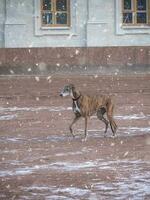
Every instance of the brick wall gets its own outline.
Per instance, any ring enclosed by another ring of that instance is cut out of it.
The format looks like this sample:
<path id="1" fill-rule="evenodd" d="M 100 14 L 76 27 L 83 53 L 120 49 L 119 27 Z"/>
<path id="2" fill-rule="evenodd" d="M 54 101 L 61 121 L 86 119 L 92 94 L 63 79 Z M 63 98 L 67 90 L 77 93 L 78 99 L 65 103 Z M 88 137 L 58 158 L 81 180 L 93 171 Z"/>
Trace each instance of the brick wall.
<path id="1" fill-rule="evenodd" d="M 106 73 L 106 74 L 119 72 L 117 73 L 136 72 L 136 71 L 143 72 L 150 72 L 150 47 L 101 47 L 79 48 L 65 48 L 60 47 L 56 48 L 10 48 L 0 49 L 0 74 L 46 74 L 57 71 L 61 73 L 66 72 L 86 72 L 93 72 Z"/>

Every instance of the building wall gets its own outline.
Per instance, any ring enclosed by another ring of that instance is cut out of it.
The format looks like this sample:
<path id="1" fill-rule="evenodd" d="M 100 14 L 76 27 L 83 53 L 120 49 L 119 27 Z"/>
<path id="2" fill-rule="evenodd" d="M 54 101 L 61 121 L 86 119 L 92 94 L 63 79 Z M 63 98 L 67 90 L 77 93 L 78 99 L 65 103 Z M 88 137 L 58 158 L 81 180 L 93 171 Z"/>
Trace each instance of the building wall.
<path id="1" fill-rule="evenodd" d="M 119 18 L 120 0 L 71 0 L 71 22 L 72 20 L 71 28 L 67 30 L 56 30 L 52 29 L 46 30 L 42 30 L 40 26 L 40 9 L 39 5 L 40 0 L 0 0 L 0 47 L 20 48 L 23 47 L 90 47 L 95 46 L 99 47 L 112 46 L 150 46 L 150 29 L 140 30 L 141 29 L 131 30 L 131 34 L 130 32 L 125 30 L 118 31 L 120 27 Z M 4 7 L 6 2 L 6 8 Z M 6 12 L 6 18 L 5 15 L 5 10 Z M 5 23 L 5 29 L 4 26 L 4 21 Z M 3 30 L 5 31 L 3 35 Z"/>
<path id="2" fill-rule="evenodd" d="M 106 1 L 100 0 L 89 0 L 89 19 L 87 25 L 87 38 L 88 38 L 87 42 L 87 46 L 149 46 L 150 44 L 150 26 L 149 29 L 145 28 L 137 28 L 134 30 L 123 31 L 119 33 L 117 30 L 121 25 L 121 19 L 120 21 L 121 11 L 121 0 L 104 0 Z"/>
<path id="3" fill-rule="evenodd" d="M 53 72 L 73 72 L 75 71 L 79 73 L 92 71 L 104 74 L 121 73 L 119 74 L 130 73 L 150 73 L 150 28 L 130 30 L 124 30 L 120 28 L 119 18 L 120 6 L 120 0 L 71 0 L 71 15 L 72 23 L 70 29 L 41 29 L 39 20 L 40 18 L 39 0 L 0 0 L 0 75 L 9 74 L 47 74 Z"/>
<path id="4" fill-rule="evenodd" d="M 85 46 L 86 44 L 85 37 L 86 39 L 86 26 L 85 21 L 87 17 L 87 0 L 83 0 L 81 1 L 77 0 L 72 0 L 72 22 L 72 26 L 74 26 L 73 32 L 70 31 L 66 32 L 60 29 L 56 30 L 53 29 L 52 31 L 46 30 L 41 31 L 41 34 L 38 34 L 37 31 L 38 27 L 37 22 L 40 21 L 40 0 L 8 0 L 7 3 L 7 18 L 5 26 L 5 43 L 6 47 L 53 47 L 62 46 L 60 47 L 67 46 Z"/>
<path id="5" fill-rule="evenodd" d="M 5 0 L 1 0 L 0 3 L 0 48 L 4 47 L 4 30 L 5 16 L 5 10 L 6 12 L 5 7 Z"/>

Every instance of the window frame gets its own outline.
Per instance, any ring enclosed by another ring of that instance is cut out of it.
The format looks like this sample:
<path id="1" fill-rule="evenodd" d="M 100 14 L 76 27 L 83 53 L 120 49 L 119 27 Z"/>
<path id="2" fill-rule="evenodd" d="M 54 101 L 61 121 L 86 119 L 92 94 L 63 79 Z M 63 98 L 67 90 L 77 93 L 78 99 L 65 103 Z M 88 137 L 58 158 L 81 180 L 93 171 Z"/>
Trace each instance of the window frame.
<path id="1" fill-rule="evenodd" d="M 52 2 L 52 7 L 51 11 L 49 10 L 43 10 L 43 0 L 40 0 L 40 5 L 41 11 L 40 9 L 41 17 L 41 27 L 69 27 L 71 26 L 71 22 L 70 15 L 71 17 L 70 13 L 71 9 L 70 8 L 70 0 L 66 0 L 67 2 L 67 10 L 65 11 L 57 11 L 56 8 L 56 0 L 51 0 Z M 67 15 L 67 24 L 57 24 L 56 21 L 56 13 L 66 13 Z M 49 13 L 51 12 L 54 17 L 53 22 L 55 23 L 49 24 L 44 24 L 42 19 L 44 11 L 45 13 L 48 12 L 46 13 L 50 12 Z"/>
<path id="2" fill-rule="evenodd" d="M 41 21 L 41 0 L 34 0 L 34 32 L 35 36 L 50 36 L 48 35 L 55 36 L 68 36 L 73 37 L 78 36 L 77 20 L 77 0 L 70 0 L 70 26 L 66 26 L 62 27 L 62 26 L 55 27 L 49 26 L 42 26 Z"/>
<path id="3" fill-rule="evenodd" d="M 126 35 L 126 34 L 130 35 L 137 34 L 150 34 L 150 0 L 148 0 L 148 11 L 149 15 L 148 24 L 143 25 L 139 24 L 133 25 L 135 24 L 123 24 L 123 18 L 122 7 L 123 3 L 121 2 L 124 0 L 115 0 L 115 26 L 116 24 L 115 29 L 116 35 Z"/>
<path id="4" fill-rule="evenodd" d="M 122 22 L 123 26 L 148 26 L 149 24 L 149 15 L 150 15 L 148 7 L 150 2 L 147 1 L 149 0 L 146 0 L 146 10 L 142 11 L 138 10 L 137 7 L 137 0 L 131 0 L 131 10 L 124 9 L 124 1 L 126 0 L 122 0 Z M 146 13 L 146 23 L 137 23 L 137 13 Z M 132 23 L 124 23 L 123 20 L 123 14 L 125 13 L 132 13 Z"/>

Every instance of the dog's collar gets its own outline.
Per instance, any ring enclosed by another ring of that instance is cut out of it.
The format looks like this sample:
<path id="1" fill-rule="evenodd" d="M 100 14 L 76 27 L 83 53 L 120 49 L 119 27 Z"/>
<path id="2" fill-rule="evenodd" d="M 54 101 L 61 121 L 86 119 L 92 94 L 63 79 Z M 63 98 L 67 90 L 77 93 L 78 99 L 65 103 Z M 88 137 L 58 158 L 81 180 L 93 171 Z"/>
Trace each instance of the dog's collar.
<path id="1" fill-rule="evenodd" d="M 79 100 L 80 96 L 81 98 L 81 93 L 77 98 L 72 98 L 73 101 L 75 101 Z"/>

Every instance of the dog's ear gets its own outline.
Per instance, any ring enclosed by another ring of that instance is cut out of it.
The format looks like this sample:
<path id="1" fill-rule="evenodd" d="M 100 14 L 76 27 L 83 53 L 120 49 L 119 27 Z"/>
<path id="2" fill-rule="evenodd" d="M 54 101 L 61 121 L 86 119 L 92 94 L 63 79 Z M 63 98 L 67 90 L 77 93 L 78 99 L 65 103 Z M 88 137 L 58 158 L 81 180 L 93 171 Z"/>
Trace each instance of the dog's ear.
<path id="1" fill-rule="evenodd" d="M 74 84 L 70 84 L 70 88 L 74 90 L 75 88 Z"/>

